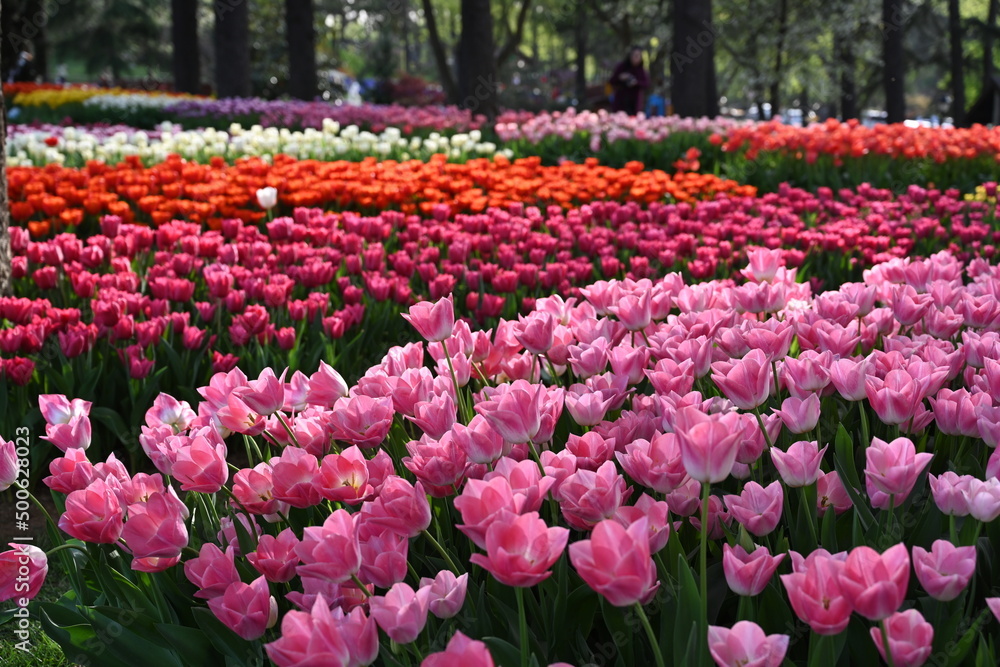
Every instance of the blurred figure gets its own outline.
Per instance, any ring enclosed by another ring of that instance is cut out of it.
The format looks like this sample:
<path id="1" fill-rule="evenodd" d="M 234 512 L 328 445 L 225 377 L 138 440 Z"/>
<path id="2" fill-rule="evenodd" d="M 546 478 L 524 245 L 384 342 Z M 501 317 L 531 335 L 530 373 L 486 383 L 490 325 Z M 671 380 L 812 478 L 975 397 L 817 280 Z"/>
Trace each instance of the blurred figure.
<path id="1" fill-rule="evenodd" d="M 12 67 L 8 75 L 8 83 L 30 82 L 35 80 L 35 75 L 33 61 L 33 55 L 28 51 L 21 51 L 13 68 Z"/>
<path id="2" fill-rule="evenodd" d="M 633 46 L 625 60 L 616 67 L 609 81 L 614 91 L 612 107 L 613 111 L 623 111 L 633 116 L 643 109 L 643 98 L 644 92 L 649 86 L 649 77 L 644 67 L 642 49 Z"/>

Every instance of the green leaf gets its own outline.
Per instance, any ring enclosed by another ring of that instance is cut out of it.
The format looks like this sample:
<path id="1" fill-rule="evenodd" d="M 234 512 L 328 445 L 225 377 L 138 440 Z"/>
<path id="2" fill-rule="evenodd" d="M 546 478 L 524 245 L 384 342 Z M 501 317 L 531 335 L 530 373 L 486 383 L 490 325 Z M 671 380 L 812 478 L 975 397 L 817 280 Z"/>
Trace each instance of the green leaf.
<path id="1" fill-rule="evenodd" d="M 503 667 L 519 667 L 520 663 L 520 652 L 519 648 L 504 640 L 496 637 L 484 637 L 482 641 L 487 645 L 495 661 Z"/>
<path id="2" fill-rule="evenodd" d="M 679 585 L 673 647 L 675 665 L 688 665 L 695 664 L 694 658 L 701 654 L 701 645 L 698 639 L 699 635 L 697 631 L 701 621 L 698 615 L 701 607 L 698 583 L 686 559 L 681 554 L 678 558 L 678 569 Z"/>
<path id="3" fill-rule="evenodd" d="M 237 665 L 249 666 L 262 664 L 260 644 L 253 644 L 244 640 L 223 624 L 206 607 L 198 607 L 193 609 L 195 619 L 201 629 L 214 647 L 227 658 L 227 663 L 231 660 Z"/>
<path id="4" fill-rule="evenodd" d="M 862 524 L 863 530 L 867 532 L 875 522 L 874 516 L 868 506 L 867 499 L 862 498 L 857 489 L 861 488 L 853 483 L 847 482 L 844 486 L 853 504 L 855 510 L 854 514 Z M 849 474 L 846 470 L 841 456 L 839 452 L 834 458 L 834 462 L 835 468 L 843 480 L 849 479 Z M 853 454 L 849 458 L 852 466 L 853 464 Z"/>
<path id="5" fill-rule="evenodd" d="M 155 624 L 156 629 L 167 642 L 174 648 L 186 667 L 213 667 L 218 664 L 222 656 L 215 649 L 205 633 L 198 629 L 172 624 Z"/>
<path id="6" fill-rule="evenodd" d="M 152 618 L 133 611 L 110 607 L 98 607 L 89 612 L 92 624 L 99 636 L 106 638 L 107 650 L 131 665 L 150 664 L 165 667 L 185 667 L 180 659 L 161 637 L 155 631 L 154 623 Z"/>
<path id="7" fill-rule="evenodd" d="M 948 667 L 956 667 L 962 664 L 980 634 L 987 616 L 992 613 L 989 609 L 985 609 L 979 616 L 957 643 L 951 642 L 947 646 L 946 654 L 950 660 L 946 663 Z M 960 614 L 955 616 L 960 618 Z"/>

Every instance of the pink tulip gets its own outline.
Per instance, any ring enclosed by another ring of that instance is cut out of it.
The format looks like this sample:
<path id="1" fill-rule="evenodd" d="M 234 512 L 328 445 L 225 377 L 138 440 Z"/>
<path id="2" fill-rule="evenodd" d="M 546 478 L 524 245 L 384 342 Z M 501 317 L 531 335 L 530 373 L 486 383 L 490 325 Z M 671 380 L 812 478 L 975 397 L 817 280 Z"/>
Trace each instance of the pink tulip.
<path id="1" fill-rule="evenodd" d="M 469 480 L 458 497 L 453 500 L 455 508 L 459 510 L 463 523 L 456 527 L 481 549 L 486 549 L 486 533 L 491 524 L 502 517 L 506 521 L 510 516 L 520 512 L 521 506 L 516 502 L 509 482 L 505 477 L 497 476 L 487 480 Z"/>
<path id="2" fill-rule="evenodd" d="M 946 602 L 955 599 L 967 586 L 976 569 L 976 550 L 974 546 L 957 547 L 947 540 L 936 540 L 929 552 L 918 546 L 914 546 L 912 551 L 914 571 L 923 588 L 935 599 Z"/>
<path id="3" fill-rule="evenodd" d="M 230 584 L 240 581 L 240 576 L 236 569 L 234 558 L 235 554 L 233 548 L 227 548 L 225 554 L 215 543 L 207 542 L 202 545 L 198 558 L 191 559 L 184 563 L 185 577 L 200 590 L 193 595 L 201 599 L 210 599 L 223 595 Z"/>
<path id="4" fill-rule="evenodd" d="M 384 483 L 375 502 L 363 504 L 362 511 L 365 515 L 365 520 L 373 524 L 390 530 L 407 538 L 414 537 L 429 526 L 431 521 L 431 510 L 421 482 L 417 482 L 415 486 L 399 476 L 391 476 Z"/>
<path id="5" fill-rule="evenodd" d="M 842 358 L 834 361 L 830 368 L 830 374 L 831 382 L 843 398 L 848 401 L 860 401 L 866 398 L 866 380 L 870 363 L 865 357 L 860 359 Z"/>
<path id="6" fill-rule="evenodd" d="M 896 507 L 904 502 L 912 490 L 917 478 L 933 457 L 930 453 L 916 453 L 912 441 L 902 436 L 888 443 L 874 436 L 869 447 L 866 451 L 866 466 L 865 470 L 866 486 L 873 505 L 881 509 L 888 507 L 888 498 L 884 498 L 884 506 L 875 497 L 875 490 L 893 498 Z"/>
<path id="7" fill-rule="evenodd" d="M 761 350 L 752 350 L 741 359 L 734 362 L 718 362 L 712 364 L 712 379 L 724 394 L 728 398 L 738 407 L 745 410 L 752 410 L 766 402 L 772 388 L 772 370 L 766 354 Z"/>
<path id="8" fill-rule="evenodd" d="M 789 636 L 777 634 L 765 636 L 764 631 L 755 623 L 748 621 L 739 621 L 731 629 L 718 626 L 708 626 L 708 643 L 710 652 L 718 667 L 779 667 L 783 661 L 789 644 Z"/>
<path id="9" fill-rule="evenodd" d="M 673 418 L 674 427 L 680 446 L 684 468 L 693 479 L 703 483 L 719 483 L 728 477 L 733 467 L 740 443 L 741 429 L 737 428 L 739 417 L 735 412 L 724 415 L 708 415 L 694 407 L 684 407 L 677 411 Z"/>
<path id="10" fill-rule="evenodd" d="M 51 475 L 42 480 L 51 490 L 67 494 L 84 489 L 96 478 L 94 468 L 87 459 L 85 449 L 68 449 L 62 457 L 56 458 L 48 464 Z"/>
<path id="11" fill-rule="evenodd" d="M 977 480 L 970 475 L 960 476 L 951 471 L 947 471 L 938 476 L 929 473 L 928 480 L 935 503 L 940 511 L 945 515 L 958 516 L 967 516 L 969 512 L 969 501 L 965 492 L 969 490 L 971 484 Z"/>
<path id="12" fill-rule="evenodd" d="M 273 483 L 273 498 L 278 501 L 287 503 L 293 507 L 304 508 L 317 505 L 322 501 L 321 480 L 318 459 L 303 449 L 295 447 L 285 447 L 279 459 L 273 460 L 271 476 Z"/>
<path id="13" fill-rule="evenodd" d="M 601 521 L 612 518 L 616 511 L 631 494 L 631 489 L 626 487 L 626 482 L 618 472 L 613 462 L 607 461 L 594 472 L 587 470 L 579 470 L 561 482 L 558 497 L 562 513 L 571 527 L 581 530 L 588 530 Z"/>
<path id="14" fill-rule="evenodd" d="M 533 385 L 523 380 L 518 380 L 495 393 L 490 400 L 477 403 L 475 408 L 508 443 L 517 444 L 533 441 L 541 427 L 542 402 L 546 399 L 545 388 L 540 385 Z"/>
<path id="15" fill-rule="evenodd" d="M 552 574 L 549 570 L 565 549 L 569 534 L 569 529 L 558 527 L 548 527 L 535 511 L 517 517 L 509 521 L 496 521 L 488 528 L 486 536 L 486 555 L 473 554 L 469 561 L 486 569 L 502 584 L 518 587 L 532 587 L 548 578 Z"/>
<path id="16" fill-rule="evenodd" d="M 628 294 L 620 296 L 615 305 L 608 306 L 607 310 L 612 314 L 630 331 L 639 331 L 644 329 L 652 322 L 651 303 L 652 294 L 648 290 L 638 294 Z"/>
<path id="17" fill-rule="evenodd" d="M 935 422 L 940 432 L 947 435 L 964 436 L 975 438 L 980 437 L 980 408 L 988 409 L 992 407 L 992 400 L 989 394 L 985 393 L 970 394 L 969 390 L 963 389 L 952 391 L 946 388 L 941 388 L 935 397 L 929 398 L 934 415 Z"/>
<path id="18" fill-rule="evenodd" d="M 87 542 L 107 544 L 115 543 L 122 534 L 124 512 L 117 497 L 103 480 L 97 479 L 84 489 L 72 492 L 66 498 L 66 510 L 59 520 L 59 528 L 74 538 Z"/>
<path id="19" fill-rule="evenodd" d="M 724 496 L 725 503 L 732 516 L 752 534 L 758 536 L 765 536 L 775 529 L 782 515 L 783 505 L 783 491 L 780 481 L 775 481 L 766 487 L 762 487 L 757 483 L 752 481 L 745 484 L 741 496 L 731 495 Z"/>
<path id="20" fill-rule="evenodd" d="M 249 641 L 259 638 L 264 634 L 267 628 L 271 627 L 277 622 L 278 612 L 276 599 L 270 595 L 267 582 L 263 576 L 248 584 L 238 581 L 230 584 L 223 595 L 212 598 L 208 601 L 209 608 L 218 619 L 242 638 Z"/>
<path id="21" fill-rule="evenodd" d="M 784 558 L 785 554 L 780 554 L 772 557 L 766 547 L 760 546 L 748 554 L 741 546 L 731 547 L 727 544 L 723 544 L 723 567 L 726 579 L 730 589 L 738 595 L 747 596 L 759 595 L 771 579 L 778 566 Z"/>
<path id="22" fill-rule="evenodd" d="M 69 424 L 74 418 L 88 416 L 92 403 L 81 399 L 69 399 L 65 396 L 60 394 L 43 394 L 38 396 L 38 406 L 47 425 L 55 425 Z"/>
<path id="23" fill-rule="evenodd" d="M 509 482 L 519 513 L 534 511 L 539 511 L 546 495 L 555 482 L 553 478 L 547 475 L 543 476 L 537 465 L 529 459 L 515 462 L 511 457 L 503 457 L 496 462 L 493 472 L 489 472 L 483 477 L 484 481 L 492 481 L 495 477 L 502 476 Z"/>
<path id="24" fill-rule="evenodd" d="M 188 533 L 182 513 L 183 503 L 175 496 L 161 491 L 151 495 L 145 503 L 137 503 L 129 506 L 129 515 L 121 536 L 136 560 L 149 558 L 168 559 L 179 557 L 182 549 L 188 544 Z"/>
<path id="25" fill-rule="evenodd" d="M 826 473 L 822 473 L 817 479 L 817 510 L 820 517 L 824 516 L 827 510 L 831 508 L 839 515 L 851 508 L 853 503 L 837 472 L 833 471 Z"/>
<path id="26" fill-rule="evenodd" d="M 228 467 L 226 459 L 226 449 L 224 445 L 214 444 L 203 436 L 193 437 L 187 446 L 178 451 L 172 469 L 173 474 L 181 484 L 181 490 L 208 493 L 217 493 L 228 479 Z"/>
<path id="27" fill-rule="evenodd" d="M 464 451 L 471 462 L 479 464 L 490 464 L 496 461 L 504 452 L 504 440 L 482 414 L 476 414 L 467 426 L 456 422 L 452 427 L 451 431 L 453 439 L 460 448 Z"/>
<path id="28" fill-rule="evenodd" d="M 807 398 L 803 399 L 792 396 L 783 401 L 781 410 L 775 410 L 775 414 L 779 415 L 784 424 L 792 433 L 799 434 L 808 432 L 815 428 L 820 416 L 820 396 L 815 393 L 810 393 Z"/>
<path id="29" fill-rule="evenodd" d="M 369 599 L 372 617 L 393 641 L 400 644 L 412 643 L 419 635 L 426 623 L 431 592 L 430 588 L 423 588 L 415 592 L 408 584 L 400 582 L 394 585 L 385 596 L 375 596 Z"/>
<path id="30" fill-rule="evenodd" d="M 967 488 L 963 491 L 963 495 L 968 504 L 969 514 L 980 522 L 988 523 L 1000 516 L 1000 480 L 992 478 L 984 482 L 974 479 L 970 480 Z"/>
<path id="31" fill-rule="evenodd" d="M 260 537 L 255 551 L 246 555 L 247 559 L 255 569 L 271 582 L 282 583 L 289 581 L 296 575 L 296 568 L 301 561 L 295 551 L 299 541 L 291 528 L 286 528 L 279 533 L 277 537 L 268 534 Z"/>
<path id="32" fill-rule="evenodd" d="M 4 491 L 17 481 L 20 469 L 14 441 L 6 441 L 0 438 L 0 491 Z"/>
<path id="33" fill-rule="evenodd" d="M 625 445 L 625 452 L 616 451 L 616 458 L 628 475 L 637 482 L 659 493 L 669 493 L 679 486 L 687 476 L 682 460 L 680 447 L 675 433 L 657 434 L 652 440 L 636 439 Z"/>
<path id="34" fill-rule="evenodd" d="M 320 593 L 315 599 L 309 612 L 291 610 L 283 616 L 281 627 L 281 638 L 264 646 L 268 656 L 278 667 L 301 667 L 305 665 L 346 665 L 352 667 L 372 664 L 377 657 L 379 649 L 377 624 L 366 616 L 361 608 L 356 608 L 347 615 L 338 607 L 332 610 L 327 600 Z"/>
<path id="35" fill-rule="evenodd" d="M 850 553 L 839 576 L 841 590 L 856 612 L 871 620 L 880 621 L 897 611 L 905 598 L 909 581 L 910 559 L 905 544 L 897 544 L 881 554 L 866 546 L 855 547 Z"/>
<path id="36" fill-rule="evenodd" d="M 10 543 L 11 550 L 0 553 L 0 601 L 13 600 L 18 607 L 27 607 L 28 601 L 36 597 L 45 581 L 48 569 L 46 553 L 35 546 L 21 543 Z"/>
<path id="37" fill-rule="evenodd" d="M 796 441 L 784 453 L 775 447 L 769 450 L 774 464 L 783 481 L 788 487 L 795 488 L 804 487 L 815 483 L 821 473 L 820 465 L 828 445 L 820 449 L 816 441 Z"/>
<path id="38" fill-rule="evenodd" d="M 324 457 L 320 467 L 320 492 L 323 497 L 334 502 L 344 502 L 350 505 L 357 505 L 374 495 L 374 488 L 369 482 L 369 473 L 366 459 L 358 446 L 352 446 L 337 454 L 331 454 Z"/>
<path id="39" fill-rule="evenodd" d="M 871 375 L 866 379 L 866 395 L 876 413 L 884 423 L 892 425 L 902 425 L 912 420 L 923 397 L 922 388 L 906 370 L 896 369 L 888 372 L 883 380 Z"/>
<path id="40" fill-rule="evenodd" d="M 361 553 L 355 516 L 342 509 L 335 511 L 326 518 L 322 526 L 306 526 L 301 542 L 295 546 L 295 553 L 302 562 L 295 570 L 299 576 L 323 579 L 332 583 L 339 583 L 349 580 L 351 576 L 357 574 L 361 565 Z"/>
<path id="41" fill-rule="evenodd" d="M 925 663 L 931 653 L 934 634 L 933 626 L 924 620 L 923 616 L 915 608 L 902 612 L 894 613 L 886 619 L 885 626 L 888 631 L 889 645 L 893 664 L 897 667 L 919 667 Z M 870 629 L 870 634 L 883 660 L 887 659 L 883 634 L 883 628 L 875 626 Z"/>
<path id="42" fill-rule="evenodd" d="M 849 623 L 852 608 L 850 603 L 843 593 L 840 584 L 839 575 L 844 566 L 844 562 L 823 553 L 821 549 L 816 551 L 798 567 L 793 567 L 793 574 L 781 575 L 780 578 L 788 594 L 790 603 L 797 616 L 810 627 L 813 632 L 822 635 L 836 635 L 843 631 Z M 793 552 L 793 566 L 796 560 Z"/>
<path id="43" fill-rule="evenodd" d="M 620 607 L 630 606 L 638 602 L 644 604 L 651 599 L 658 587 L 657 572 L 649 550 L 648 525 L 645 519 L 641 519 L 626 529 L 615 521 L 603 520 L 594 527 L 590 539 L 575 542 L 569 546 L 569 554 L 572 565 L 588 585 L 608 600 L 612 605 Z"/>
<path id="44" fill-rule="evenodd" d="M 402 317 L 409 322 L 425 340 L 434 342 L 445 340 L 451 336 L 454 330 L 455 322 L 453 299 L 449 296 L 433 303 L 425 302 L 419 302 L 410 306 L 408 313 Z"/>
<path id="45" fill-rule="evenodd" d="M 407 573 L 408 539 L 388 529 L 377 527 L 362 521 L 359 527 L 359 539 L 362 559 L 359 577 L 363 580 L 371 583 L 380 588 L 389 588 L 394 584 L 404 579 Z"/>
<path id="46" fill-rule="evenodd" d="M 276 377 L 272 368 L 265 368 L 260 374 L 257 380 L 248 381 L 245 386 L 236 390 L 236 394 L 252 411 L 263 416 L 268 416 L 281 410 L 285 400 L 284 393 L 284 378 L 287 371 L 283 371 L 281 377 Z"/>
<path id="47" fill-rule="evenodd" d="M 496 667 L 492 657 L 485 643 L 471 639 L 459 631 L 456 631 L 446 646 L 446 650 L 429 654 L 420 665 L 423 667 Z"/>
<path id="48" fill-rule="evenodd" d="M 348 387 L 342 376 L 325 361 L 321 361 L 319 369 L 309 378 L 307 400 L 309 404 L 331 409 L 336 401 L 348 395 Z"/>
<path id="49" fill-rule="evenodd" d="M 368 449 L 376 447 L 382 443 L 391 427 L 394 414 L 391 397 L 384 397 L 376 399 L 362 395 L 357 395 L 338 399 L 330 413 L 330 428 L 334 439 Z"/>
<path id="50" fill-rule="evenodd" d="M 649 547 L 651 553 L 657 553 L 666 546 L 670 535 L 669 514 L 669 507 L 667 502 L 654 500 L 650 495 L 642 494 L 633 506 L 623 505 L 615 513 L 614 520 L 627 529 L 641 520 L 645 520 L 648 526 Z"/>
<path id="51" fill-rule="evenodd" d="M 1000 620 L 1000 597 L 991 597 L 986 599 L 986 601 L 990 610 L 992 611 L 997 620 Z"/>
<path id="52" fill-rule="evenodd" d="M 465 601 L 467 586 L 468 572 L 457 577 L 449 570 L 442 570 L 433 578 L 420 578 L 420 589 L 426 588 L 430 590 L 429 603 L 429 609 L 437 618 L 444 619 L 454 617 L 461 609 Z"/>

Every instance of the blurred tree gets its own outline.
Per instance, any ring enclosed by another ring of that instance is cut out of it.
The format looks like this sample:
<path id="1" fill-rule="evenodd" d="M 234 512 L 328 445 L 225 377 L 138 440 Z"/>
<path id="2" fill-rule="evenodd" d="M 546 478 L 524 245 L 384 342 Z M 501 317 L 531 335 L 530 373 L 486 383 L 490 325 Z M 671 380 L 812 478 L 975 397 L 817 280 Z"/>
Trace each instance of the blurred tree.
<path id="1" fill-rule="evenodd" d="M 317 69 L 313 1 L 309 0 L 286 0 L 285 4 L 289 75 L 288 76 L 288 91 L 291 96 L 299 99 L 310 100 L 315 97 L 317 90 Z"/>
<path id="2" fill-rule="evenodd" d="M 249 31 L 250 0 L 214 0 L 215 21 L 214 26 L 216 90 L 218 97 L 245 97 L 251 95 Z"/>
<path id="3" fill-rule="evenodd" d="M 171 26 L 174 87 L 176 91 L 191 93 L 200 93 L 200 52 L 198 36 L 198 0 L 171 0 Z"/>
<path id="4" fill-rule="evenodd" d="M 962 44 L 963 37 L 961 11 L 959 0 L 948 0 L 948 13 L 950 52 L 950 83 L 952 98 L 951 113 L 956 125 L 961 125 L 964 120 L 966 106 L 965 95 L 964 68 L 964 58 Z"/>
<path id="5" fill-rule="evenodd" d="M 492 119 L 496 116 L 498 110 L 497 93 L 498 84 L 497 75 L 497 59 L 494 50 L 493 22 L 489 0 L 461 0 L 462 28 L 458 51 L 457 93 L 459 97 L 458 101 L 463 107 Z M 531 0 L 522 0 L 525 4 Z"/>
<path id="6" fill-rule="evenodd" d="M 677 115 L 688 117 L 717 116 L 719 111 L 719 99 L 716 82 L 715 55 L 715 44 L 718 33 L 713 25 L 712 0 L 693 2 L 685 0 L 673 0 L 673 11 L 674 49 L 671 58 L 672 102 Z"/>
<path id="7" fill-rule="evenodd" d="M 1 84 L 0 87 L 0 296 L 8 296 L 12 294 L 12 260 L 9 227 L 10 220 L 6 171 L 6 130 L 5 121 L 6 115 L 5 102 Z M 0 71 L 4 62 L 2 52 L 0 52 Z M 2 5 L 0 5 L 0 24 L 4 13 Z"/>
<path id="8" fill-rule="evenodd" d="M 882 18 L 880 26 L 883 39 L 883 85 L 886 101 L 886 120 L 890 123 L 898 123 L 906 120 L 905 82 L 906 70 L 904 56 L 904 35 L 910 9 L 904 0 L 882 0 Z"/>

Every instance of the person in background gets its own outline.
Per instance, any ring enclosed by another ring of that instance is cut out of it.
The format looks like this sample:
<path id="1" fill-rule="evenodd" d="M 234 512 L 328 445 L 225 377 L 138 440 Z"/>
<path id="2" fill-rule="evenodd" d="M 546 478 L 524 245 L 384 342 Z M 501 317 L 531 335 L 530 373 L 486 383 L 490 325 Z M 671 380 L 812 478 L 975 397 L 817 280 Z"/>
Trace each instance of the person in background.
<path id="1" fill-rule="evenodd" d="M 33 55 L 28 51 L 21 51 L 15 65 L 11 69 L 8 76 L 8 83 L 30 82 L 35 80 L 33 60 Z"/>
<path id="2" fill-rule="evenodd" d="M 633 116 L 643 109 L 643 96 L 645 91 L 649 86 L 649 77 L 644 67 L 642 50 L 634 46 L 630 51 L 627 58 L 616 67 L 609 81 L 614 91 L 612 111 L 622 111 Z"/>

